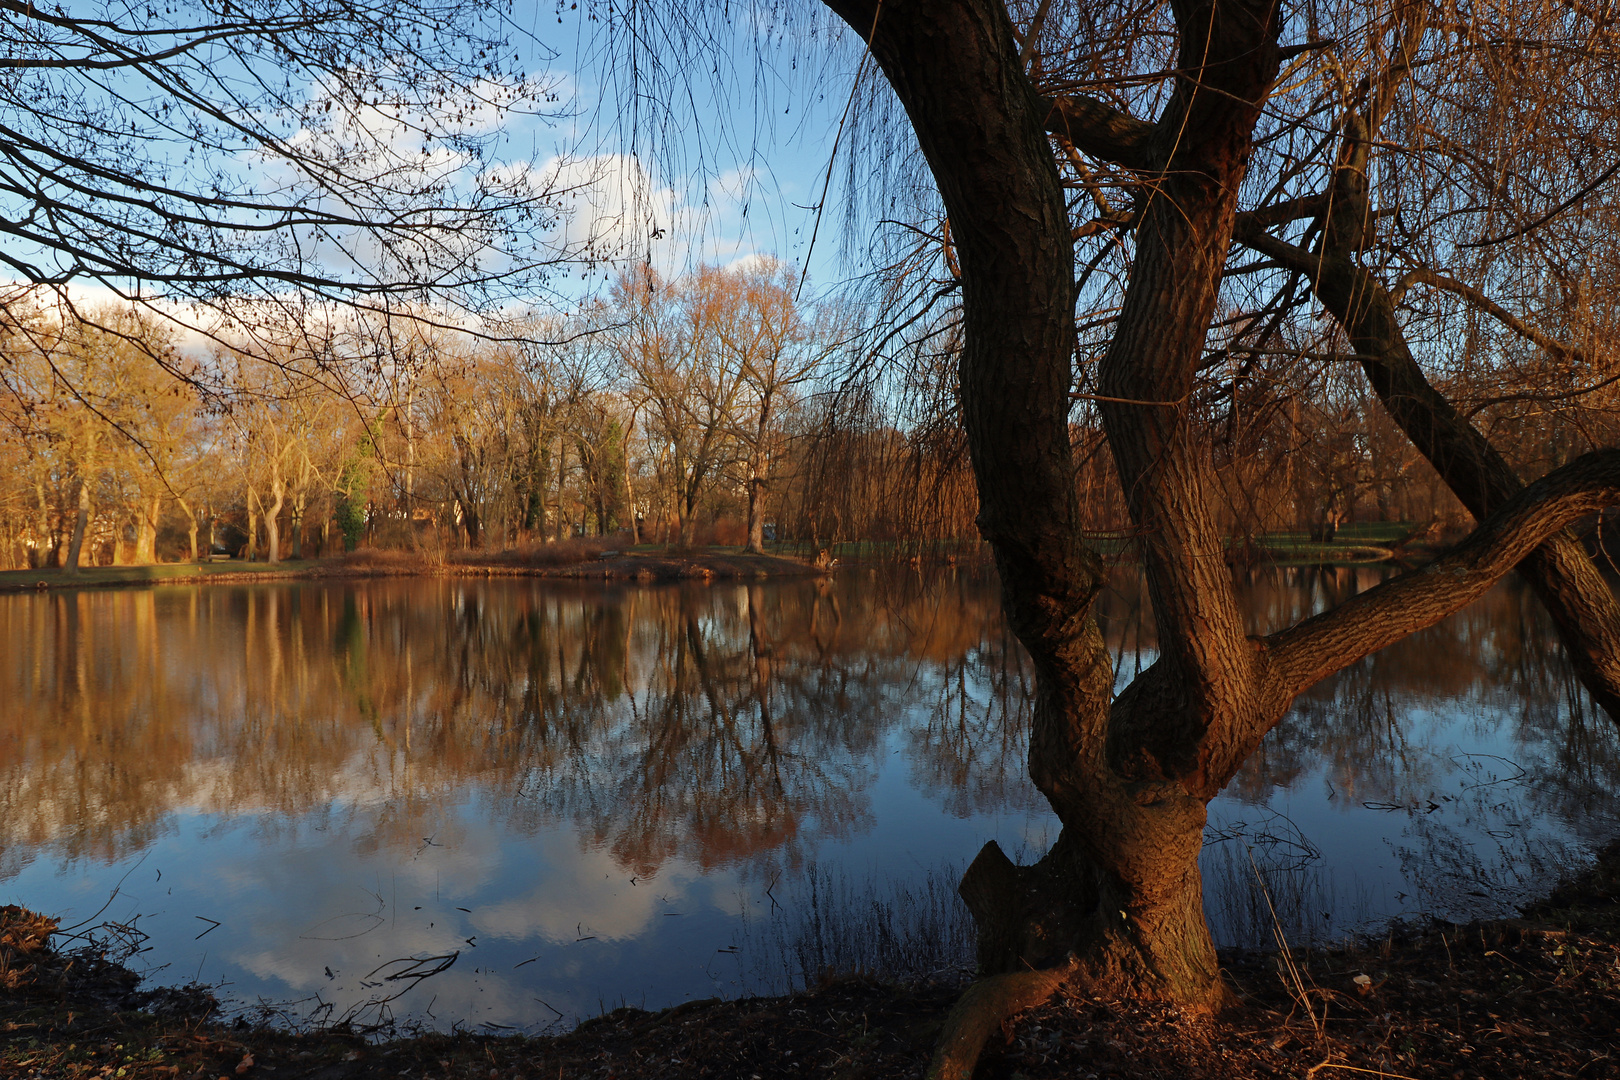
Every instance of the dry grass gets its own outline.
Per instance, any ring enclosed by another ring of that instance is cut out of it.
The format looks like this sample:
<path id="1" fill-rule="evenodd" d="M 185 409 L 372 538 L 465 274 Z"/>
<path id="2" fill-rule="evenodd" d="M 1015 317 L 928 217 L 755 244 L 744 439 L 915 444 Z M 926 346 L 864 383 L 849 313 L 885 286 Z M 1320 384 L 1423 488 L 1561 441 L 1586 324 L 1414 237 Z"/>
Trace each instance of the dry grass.
<path id="1" fill-rule="evenodd" d="M 435 570 L 438 564 L 418 551 L 393 549 L 364 548 L 322 561 L 314 572 L 320 575 L 388 576 L 421 574 Z"/>
<path id="2" fill-rule="evenodd" d="M 29 977 L 34 970 L 33 959 L 48 951 L 49 937 L 59 926 L 57 919 L 41 915 L 15 905 L 0 906 L 0 987 L 14 991 L 32 981 Z"/>

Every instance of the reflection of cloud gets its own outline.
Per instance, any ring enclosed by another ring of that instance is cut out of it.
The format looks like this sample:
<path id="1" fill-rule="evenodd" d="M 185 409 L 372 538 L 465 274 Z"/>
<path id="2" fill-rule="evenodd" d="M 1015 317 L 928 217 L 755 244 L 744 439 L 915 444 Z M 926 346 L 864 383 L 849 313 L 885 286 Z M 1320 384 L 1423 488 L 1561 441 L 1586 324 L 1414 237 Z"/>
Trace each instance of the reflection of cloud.
<path id="1" fill-rule="evenodd" d="M 572 942 L 587 934 L 603 940 L 624 940 L 636 937 L 674 900 L 686 898 L 683 885 L 692 875 L 666 866 L 655 889 L 650 882 L 631 886 L 613 858 L 601 850 L 581 851 L 558 834 L 550 834 L 537 842 L 543 853 L 536 863 L 541 882 L 525 895 L 512 897 L 496 905 L 480 907 L 471 920 L 482 932 L 513 941 L 539 937 L 554 943 Z"/>

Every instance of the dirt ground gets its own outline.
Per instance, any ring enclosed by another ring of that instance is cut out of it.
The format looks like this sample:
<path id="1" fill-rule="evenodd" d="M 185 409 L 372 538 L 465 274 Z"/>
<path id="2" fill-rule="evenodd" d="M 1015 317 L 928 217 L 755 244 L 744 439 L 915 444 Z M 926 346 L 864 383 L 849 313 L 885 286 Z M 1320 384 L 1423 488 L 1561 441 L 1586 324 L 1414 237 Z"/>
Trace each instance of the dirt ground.
<path id="1" fill-rule="evenodd" d="M 1509 921 L 1401 929 L 1352 949 L 1222 957 L 1240 1004 L 1212 1018 L 1169 1007 L 1098 1001 L 1065 992 L 1008 1022 L 982 1058 L 976 1077 L 1015 1080 L 1306 1078 L 1620 1078 L 1620 842 L 1607 848 L 1598 866 Z M 14 908 L 0 910 L 0 1078 L 289 1080 L 577 1078 L 908 1078 L 923 1077 L 942 1019 L 960 988 L 891 986 L 851 977 L 785 998 L 693 1002 L 656 1014 L 623 1008 L 559 1037 L 424 1036 L 376 1044 L 344 1031 L 295 1034 L 211 1021 L 205 991 L 140 990 L 133 975 L 90 954 L 52 952 L 42 937 L 51 925 Z"/>

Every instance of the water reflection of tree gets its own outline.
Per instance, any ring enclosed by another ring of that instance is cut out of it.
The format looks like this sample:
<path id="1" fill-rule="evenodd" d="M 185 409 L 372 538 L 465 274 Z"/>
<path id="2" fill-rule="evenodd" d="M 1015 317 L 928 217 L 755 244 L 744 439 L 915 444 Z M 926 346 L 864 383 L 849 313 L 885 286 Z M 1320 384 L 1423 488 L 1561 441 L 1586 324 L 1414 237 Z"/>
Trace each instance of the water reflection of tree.
<path id="1" fill-rule="evenodd" d="M 1001 809 L 1027 814 L 1045 809 L 1027 775 L 1025 760 L 1034 681 L 1022 649 L 1006 626 L 998 624 L 989 636 L 939 672 L 924 724 L 911 727 L 909 741 L 912 782 L 957 816 Z"/>
<path id="2" fill-rule="evenodd" d="M 1381 809 L 1399 819 L 1393 851 L 1416 894 L 1405 901 L 1440 917 L 1464 918 L 1483 913 L 1511 914 L 1516 904 L 1576 863 L 1580 851 L 1547 823 L 1560 823 L 1588 844 L 1608 838 L 1620 820 L 1620 738 L 1587 700 L 1539 608 L 1519 581 L 1511 579 L 1453 618 L 1353 665 L 1309 691 L 1241 772 L 1230 789 L 1241 799 L 1258 803 L 1319 769 L 1347 807 Z M 1366 585 L 1342 580 L 1308 582 L 1316 591 Z M 1455 743 L 1435 743 L 1435 727 L 1456 724 Z M 1304 587 L 1293 600 L 1305 603 L 1312 590 Z M 1337 604 L 1344 596 L 1320 596 L 1322 602 Z M 1489 748 L 1506 743 L 1498 757 Z"/>
<path id="3" fill-rule="evenodd" d="M 266 834 L 341 826 L 360 848 L 415 850 L 470 793 L 500 819 L 530 830 L 568 822 L 634 872 L 649 873 L 674 856 L 705 866 L 746 862 L 763 869 L 799 861 L 819 842 L 869 827 L 869 789 L 887 750 L 904 747 L 913 783 L 952 814 L 1035 806 L 1023 769 L 1030 682 L 1021 652 L 1001 624 L 994 584 L 977 571 L 856 570 L 830 583 L 798 582 L 653 589 L 447 581 L 240 589 L 135 591 L 0 597 L 0 639 L 10 660 L 0 677 L 0 872 L 15 873 L 38 847 L 65 858 L 116 859 L 176 828 L 176 810 L 251 815 Z M 1511 725 L 1526 812 L 1556 815 L 1594 833 L 1616 819 L 1620 756 L 1612 730 L 1592 715 L 1535 609 L 1509 584 L 1453 619 L 1347 669 L 1305 696 L 1234 782 L 1232 793 L 1251 802 L 1320 769 L 1344 800 L 1395 803 L 1453 765 L 1415 752 L 1435 711 L 1460 712 L 1481 728 Z M 1366 585 L 1368 573 L 1297 571 L 1249 583 L 1256 624 L 1291 621 Z M 1151 655 L 1155 641 L 1131 577 L 1110 596 L 1106 628 L 1115 651 Z"/>
<path id="4" fill-rule="evenodd" d="M 0 698 L 11 703 L 0 718 L 0 838 L 10 866 L 21 866 L 14 848 L 48 848 L 62 857 L 112 859 L 148 844 L 187 809 L 227 815 L 249 813 L 266 834 L 341 826 L 360 848 L 416 848 L 470 789 L 519 828 L 569 821 L 627 866 L 645 874 L 675 855 L 703 864 L 792 861 L 821 840 L 869 825 L 868 789 L 884 742 L 903 720 L 907 685 L 956 664 L 997 618 L 993 590 L 930 584 L 892 610 L 865 581 L 800 583 L 681 589 L 590 589 L 510 583 L 420 582 L 340 586 L 98 593 L 0 600 L 0 638 L 19 662 L 0 674 Z M 920 612 L 944 603 L 949 612 L 928 622 Z"/>

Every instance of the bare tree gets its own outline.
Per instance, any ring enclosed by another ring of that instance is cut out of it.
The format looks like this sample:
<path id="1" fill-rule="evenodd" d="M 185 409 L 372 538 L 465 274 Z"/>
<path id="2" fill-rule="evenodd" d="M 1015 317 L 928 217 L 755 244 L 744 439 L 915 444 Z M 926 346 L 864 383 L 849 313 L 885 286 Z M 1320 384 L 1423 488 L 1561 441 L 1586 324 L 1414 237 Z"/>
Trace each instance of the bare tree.
<path id="1" fill-rule="evenodd" d="M 1036 866 L 1017 867 L 992 843 L 972 864 L 961 886 L 980 928 L 980 967 L 994 977 L 970 992 L 949 1033 L 938 1075 L 964 1076 L 995 1021 L 1070 979 L 1097 993 L 1213 1005 L 1225 996 L 1204 916 L 1197 863 L 1207 807 L 1301 692 L 1332 672 L 1461 608 L 1578 518 L 1620 499 L 1620 451 L 1605 448 L 1575 457 L 1529 484 L 1492 473 L 1468 433 L 1424 443 L 1445 412 L 1384 344 L 1394 336 L 1368 303 L 1376 284 L 1350 268 L 1340 276 L 1352 349 L 1328 343 L 1334 362 L 1373 355 L 1372 384 L 1426 454 L 1452 485 L 1479 491 L 1476 529 L 1424 571 L 1404 575 L 1263 639 L 1246 635 L 1213 499 L 1219 488 L 1205 408 L 1212 348 L 1270 348 L 1269 323 L 1293 310 L 1303 278 L 1327 301 L 1336 256 L 1368 250 L 1378 218 L 1354 192 L 1376 122 L 1356 120 L 1301 88 L 1356 46 L 1319 31 L 1335 19 L 1364 28 L 1384 18 L 1359 4 L 1284 13 L 1270 0 L 1191 0 L 1173 5 L 827 0 L 886 78 L 935 185 L 940 257 L 960 283 L 960 410 L 978 486 L 980 529 L 995 551 L 1007 614 L 1037 673 L 1029 771 L 1065 826 L 1055 846 Z M 1092 611 L 1105 577 L 1077 499 L 1071 422 L 1077 402 L 1100 422 L 1143 567 L 1160 643 L 1160 658 L 1120 693 Z M 1321 150 L 1275 149 L 1285 128 L 1328 148 L 1332 188 L 1304 192 L 1300 162 L 1321 162 Z M 1278 297 L 1262 297 L 1237 319 L 1224 307 L 1236 284 L 1271 272 Z M 1405 60 L 1371 65 L 1360 96 L 1377 114 L 1385 85 L 1398 82 Z M 1613 600 L 1589 578 L 1556 590 L 1603 608 Z M 1234 231 L 1274 263 L 1229 265 Z M 1575 651 L 1601 652 L 1584 616 L 1565 627 Z M 1470 44 L 1447 53 L 1488 75 L 1492 57 Z M 1396 17 L 1381 55 L 1398 58 L 1410 24 Z M 1587 17 L 1549 6 L 1547 36 L 1570 36 L 1555 20 Z M 1310 234 L 1273 242 L 1260 235 L 1292 221 Z M 1602 37 L 1608 24 L 1594 15 L 1573 36 Z M 1517 32 L 1496 41 L 1509 50 L 1528 47 Z M 1613 59 L 1606 46 L 1591 51 L 1595 70 Z M 1104 249 L 1079 258 L 1076 242 Z"/>
<path id="2" fill-rule="evenodd" d="M 556 217 L 541 172 L 503 166 L 492 157 L 494 121 L 512 109 L 530 110 L 549 88 L 523 70 L 522 54 L 540 51 L 528 40 L 513 48 L 513 28 L 498 8 L 452 0 L 319 0 L 134 7 L 98 1 L 71 9 L 7 3 L 0 65 L 12 73 L 0 93 L 7 119 L 0 129 L 0 234 L 8 239 L 0 260 L 21 281 L 50 287 L 100 283 L 126 295 L 139 291 L 213 301 L 246 293 L 274 297 L 302 291 L 349 303 L 405 292 L 466 304 L 508 288 L 526 288 L 540 264 L 531 240 Z"/>

